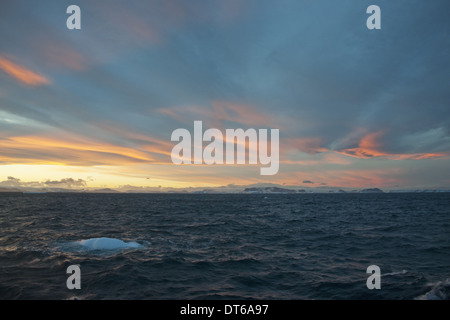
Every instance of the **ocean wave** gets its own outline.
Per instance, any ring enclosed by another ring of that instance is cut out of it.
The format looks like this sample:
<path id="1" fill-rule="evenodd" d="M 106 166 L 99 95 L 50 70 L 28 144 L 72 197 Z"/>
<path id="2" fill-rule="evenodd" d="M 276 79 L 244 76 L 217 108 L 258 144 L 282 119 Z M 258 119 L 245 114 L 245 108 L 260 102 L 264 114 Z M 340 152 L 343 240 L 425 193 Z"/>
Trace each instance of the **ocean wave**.
<path id="1" fill-rule="evenodd" d="M 405 270 L 401 270 L 403 271 L 394 272 L 383 274 L 381 275 L 384 276 L 389 276 L 400 275 L 405 274 L 409 271 Z"/>
<path id="2" fill-rule="evenodd" d="M 440 281 L 436 283 L 432 286 L 431 290 L 424 294 L 416 298 L 416 300 L 449 300 L 450 298 L 450 278 L 449 278 L 444 281 Z"/>

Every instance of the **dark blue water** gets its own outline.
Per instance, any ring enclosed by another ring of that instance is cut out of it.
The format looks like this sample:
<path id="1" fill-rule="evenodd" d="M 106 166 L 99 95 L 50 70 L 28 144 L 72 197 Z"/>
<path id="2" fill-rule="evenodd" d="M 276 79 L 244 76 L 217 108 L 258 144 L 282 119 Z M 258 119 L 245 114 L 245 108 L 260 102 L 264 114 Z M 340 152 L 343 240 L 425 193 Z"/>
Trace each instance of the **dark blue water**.
<path id="1" fill-rule="evenodd" d="M 0 299 L 302 299 L 448 299 L 450 272 L 450 193 L 431 194 L 412 193 L 408 194 L 231 194 L 74 194 L 0 195 Z M 143 246 L 136 248 L 91 250 L 76 241 L 102 237 L 138 242 Z M 81 290 L 70 290 L 66 288 L 67 266 L 79 263 L 81 270 Z M 368 265 L 378 265 L 381 269 L 381 290 L 369 290 L 366 285 Z"/>

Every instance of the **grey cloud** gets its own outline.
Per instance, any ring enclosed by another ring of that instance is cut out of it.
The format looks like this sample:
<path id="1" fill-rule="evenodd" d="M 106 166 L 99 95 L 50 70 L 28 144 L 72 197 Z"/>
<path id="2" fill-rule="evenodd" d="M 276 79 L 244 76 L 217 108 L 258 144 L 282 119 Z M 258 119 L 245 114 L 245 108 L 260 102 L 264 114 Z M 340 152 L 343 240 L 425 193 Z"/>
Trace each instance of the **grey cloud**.
<path id="1" fill-rule="evenodd" d="M 82 179 L 75 180 L 72 178 L 66 178 L 58 181 L 54 180 L 52 181 L 48 180 L 44 182 L 45 185 L 50 186 L 58 186 L 75 187 L 81 187 L 86 186 L 86 181 Z"/>
<path id="2" fill-rule="evenodd" d="M 86 186 L 86 181 L 82 179 L 65 178 L 60 180 L 49 180 L 42 182 L 38 181 L 34 181 L 26 182 L 12 176 L 8 176 L 6 180 L 0 182 L 0 186 L 5 187 L 11 187 L 36 188 L 49 187 L 72 188 L 77 188 Z"/>

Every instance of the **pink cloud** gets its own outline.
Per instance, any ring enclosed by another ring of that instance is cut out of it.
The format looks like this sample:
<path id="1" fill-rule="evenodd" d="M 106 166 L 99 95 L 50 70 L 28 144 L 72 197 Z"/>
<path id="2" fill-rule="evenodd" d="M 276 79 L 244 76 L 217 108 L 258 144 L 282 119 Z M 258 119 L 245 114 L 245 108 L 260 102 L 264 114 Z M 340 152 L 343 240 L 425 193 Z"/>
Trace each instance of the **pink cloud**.
<path id="1" fill-rule="evenodd" d="M 9 75 L 22 83 L 27 85 L 34 86 L 46 85 L 50 84 L 50 80 L 44 76 L 37 73 L 25 67 L 15 63 L 5 58 L 0 55 L 0 69 Z"/>
<path id="2" fill-rule="evenodd" d="M 380 140 L 386 132 L 380 131 L 372 133 L 367 134 L 359 141 L 359 147 L 340 150 L 336 152 L 352 157 L 357 158 L 367 159 L 371 158 L 380 157 L 386 158 L 392 160 L 414 160 L 436 158 L 449 156 L 449 153 L 415 153 L 409 154 L 391 153 L 384 151 L 382 144 Z"/>

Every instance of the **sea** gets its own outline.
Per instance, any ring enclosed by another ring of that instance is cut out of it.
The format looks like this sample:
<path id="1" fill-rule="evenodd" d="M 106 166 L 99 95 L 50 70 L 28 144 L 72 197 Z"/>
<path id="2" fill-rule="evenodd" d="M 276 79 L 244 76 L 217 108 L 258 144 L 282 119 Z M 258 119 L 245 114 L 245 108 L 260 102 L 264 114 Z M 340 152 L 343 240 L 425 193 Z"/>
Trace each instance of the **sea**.
<path id="1" fill-rule="evenodd" d="M 293 300 L 448 300 L 450 291 L 450 193 L 411 193 L 279 194 L 101 194 L 79 193 L 13 194 L 0 194 L 0 300 L 37 299 L 63 300 L 67 299 L 162 300 L 184 299 Z M 368 266 L 379 266 L 378 288 L 368 289 Z M 80 289 L 68 289 L 73 265 L 78 266 Z"/>

